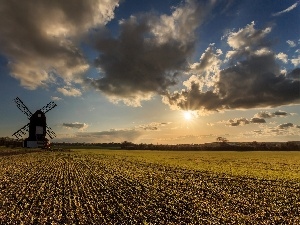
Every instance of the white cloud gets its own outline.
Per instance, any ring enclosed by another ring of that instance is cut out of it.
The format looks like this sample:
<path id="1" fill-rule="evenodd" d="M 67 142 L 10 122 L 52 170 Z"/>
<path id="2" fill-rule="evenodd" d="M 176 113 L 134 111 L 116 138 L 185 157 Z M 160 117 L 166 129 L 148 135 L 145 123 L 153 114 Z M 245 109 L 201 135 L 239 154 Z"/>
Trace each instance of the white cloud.
<path id="1" fill-rule="evenodd" d="M 175 9 L 170 16 L 166 15 L 161 15 L 158 20 L 151 21 L 152 25 L 152 31 L 156 37 L 159 43 L 165 43 L 173 39 L 179 41 L 183 43 L 188 43 L 193 39 L 195 30 L 202 22 L 207 14 L 210 10 L 214 2 L 215 1 L 207 1 L 207 5 L 200 4 L 195 1 L 191 0 L 185 2 L 188 3 L 181 7 L 173 8 Z"/>
<path id="2" fill-rule="evenodd" d="M 135 95 L 130 93 L 127 95 L 123 97 L 125 98 L 120 98 L 120 96 L 116 95 L 112 95 L 112 94 L 106 97 L 109 99 L 110 103 L 111 102 L 115 104 L 118 104 L 119 102 L 123 102 L 125 105 L 135 107 L 141 107 L 141 102 L 144 101 L 149 100 L 154 96 L 152 95 L 154 94 L 150 93 L 137 92 Z"/>
<path id="3" fill-rule="evenodd" d="M 63 123 L 63 127 L 71 128 L 80 129 L 78 130 L 83 130 L 87 128 L 88 126 L 88 124 L 84 123 L 75 122 L 73 123 Z"/>
<path id="4" fill-rule="evenodd" d="M 217 79 L 217 76 L 220 71 L 220 66 L 222 62 L 219 56 L 223 54 L 221 50 L 214 47 L 214 44 L 210 44 L 209 46 L 201 56 L 199 60 L 199 62 L 191 64 L 189 73 L 193 75 L 188 80 L 183 83 L 185 87 L 191 88 L 191 83 L 195 82 L 199 84 L 200 88 L 203 88 L 212 87 Z"/>
<path id="5" fill-rule="evenodd" d="M 295 42 L 291 40 L 288 40 L 286 41 L 290 48 L 291 47 L 295 47 L 296 45 L 296 43 Z"/>
<path id="6" fill-rule="evenodd" d="M 288 55 L 282 52 L 281 52 L 277 54 L 276 57 L 278 59 L 285 63 L 289 62 L 288 61 Z"/>
<path id="7" fill-rule="evenodd" d="M 51 99 L 54 101 L 59 101 L 63 99 L 55 96 L 51 96 Z"/>
<path id="8" fill-rule="evenodd" d="M 272 54 L 271 50 L 269 48 L 265 47 L 266 48 L 261 48 L 255 51 L 253 51 L 253 54 L 258 56 L 262 56 Z"/>
<path id="9" fill-rule="evenodd" d="M 70 86 L 65 86 L 62 88 L 57 88 L 57 91 L 61 93 L 66 96 L 70 96 L 77 97 L 82 95 L 81 91 L 78 89 L 74 88 Z"/>
<path id="10" fill-rule="evenodd" d="M 292 64 L 296 67 L 296 66 L 300 65 L 300 53 L 297 58 L 294 58 L 290 60 Z"/>
<path id="11" fill-rule="evenodd" d="M 250 25 L 249 23 L 245 28 L 241 29 L 240 28 L 238 32 L 229 32 L 227 41 L 228 45 L 234 49 L 246 49 L 251 46 L 255 46 L 255 42 L 262 39 L 264 37 L 269 33 L 270 33 L 272 28 L 268 27 L 262 30 L 255 30 L 254 25 L 255 27 L 255 23 L 253 20 Z"/>
<path id="12" fill-rule="evenodd" d="M 278 16 L 285 13 L 289 12 L 297 7 L 298 3 L 297 1 L 296 3 L 292 5 L 286 9 L 276 13 L 273 13 L 272 16 Z"/>
<path id="13" fill-rule="evenodd" d="M 280 74 L 285 75 L 287 74 L 287 69 L 285 68 L 283 68 L 280 70 Z"/>

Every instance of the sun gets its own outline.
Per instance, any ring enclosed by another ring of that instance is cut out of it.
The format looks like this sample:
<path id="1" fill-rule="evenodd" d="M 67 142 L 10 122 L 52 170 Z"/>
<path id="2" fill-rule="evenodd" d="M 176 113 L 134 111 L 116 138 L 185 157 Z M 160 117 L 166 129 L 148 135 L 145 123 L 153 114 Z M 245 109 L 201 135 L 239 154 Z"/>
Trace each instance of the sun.
<path id="1" fill-rule="evenodd" d="M 191 111 L 185 111 L 183 115 L 184 115 L 185 120 L 189 120 L 188 121 L 192 119 L 192 115 L 193 116 Z"/>

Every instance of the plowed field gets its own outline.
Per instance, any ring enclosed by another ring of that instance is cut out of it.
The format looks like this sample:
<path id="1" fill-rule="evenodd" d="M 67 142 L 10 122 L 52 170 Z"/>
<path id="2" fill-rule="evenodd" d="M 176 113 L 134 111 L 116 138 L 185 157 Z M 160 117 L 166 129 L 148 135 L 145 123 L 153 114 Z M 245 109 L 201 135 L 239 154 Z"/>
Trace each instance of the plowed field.
<path id="1" fill-rule="evenodd" d="M 73 152 L 35 152 L 24 154 L 4 155 L 0 156 L 0 224 L 7 224 L 300 224 L 300 183 L 296 180 L 278 180 L 257 179 L 252 177 L 236 176 L 196 170 L 150 162 L 111 155 Z"/>

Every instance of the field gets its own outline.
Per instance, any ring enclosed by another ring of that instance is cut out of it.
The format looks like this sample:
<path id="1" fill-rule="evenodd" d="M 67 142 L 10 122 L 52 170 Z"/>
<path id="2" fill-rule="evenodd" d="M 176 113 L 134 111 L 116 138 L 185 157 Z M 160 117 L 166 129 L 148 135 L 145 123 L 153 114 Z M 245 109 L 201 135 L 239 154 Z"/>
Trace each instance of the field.
<path id="1" fill-rule="evenodd" d="M 0 224 L 7 224 L 300 224 L 300 152 L 182 152 L 148 151 L 94 150 L 76 150 L 69 152 L 33 152 L 21 150 L 13 150 L 13 154 L 8 154 L 9 150 L 1 148 L 0 153 Z"/>

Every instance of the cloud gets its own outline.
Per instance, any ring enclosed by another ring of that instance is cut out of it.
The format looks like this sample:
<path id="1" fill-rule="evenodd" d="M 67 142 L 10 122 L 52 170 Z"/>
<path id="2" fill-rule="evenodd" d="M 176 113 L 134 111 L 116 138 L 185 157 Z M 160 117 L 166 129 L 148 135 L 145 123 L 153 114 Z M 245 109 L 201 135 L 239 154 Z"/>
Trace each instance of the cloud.
<path id="1" fill-rule="evenodd" d="M 290 140 L 295 140 L 295 138 L 298 138 L 300 134 L 299 125 L 295 125 L 292 123 L 284 123 L 286 124 L 282 124 L 275 127 L 269 127 L 267 126 L 263 127 L 263 129 L 247 132 L 243 135 L 250 137 L 249 136 L 253 137 L 253 136 L 257 138 L 262 137 L 276 137 L 276 139 L 277 141 L 280 136 L 284 137 L 288 137 L 293 138 Z"/>
<path id="2" fill-rule="evenodd" d="M 295 47 L 296 45 L 296 43 L 295 42 L 291 40 L 288 40 L 286 41 L 290 48 L 291 47 Z"/>
<path id="3" fill-rule="evenodd" d="M 136 129 L 140 129 L 154 131 L 159 130 L 159 128 L 167 125 L 171 123 L 160 122 L 162 123 L 154 122 L 153 122 L 149 124 L 145 124 L 137 126 Z"/>
<path id="4" fill-rule="evenodd" d="M 92 132 L 82 132 L 76 133 L 76 138 L 86 140 L 84 141 L 93 142 L 119 142 L 128 141 L 133 142 L 139 138 L 142 134 L 142 132 L 138 130 L 132 129 L 112 129 L 108 131 Z"/>
<path id="5" fill-rule="evenodd" d="M 229 121 L 225 121 L 228 126 L 236 126 L 249 124 L 250 122 L 248 119 L 244 118 L 240 118 L 236 119 L 230 119 Z"/>
<path id="6" fill-rule="evenodd" d="M 144 136 L 149 132 L 155 131 L 159 131 L 161 127 L 164 127 L 170 124 L 170 122 L 153 122 L 148 124 L 144 124 L 138 125 L 134 127 L 123 129 L 111 129 L 106 131 L 88 132 L 83 131 L 85 129 L 89 126 L 84 123 L 74 122 L 76 123 L 63 123 L 64 127 L 77 129 L 81 130 L 81 132 L 74 133 L 72 137 L 70 137 L 67 135 L 60 135 L 60 141 L 81 142 L 119 142 L 128 141 L 132 142 L 137 141 L 140 137 Z"/>
<path id="7" fill-rule="evenodd" d="M 262 118 L 267 119 L 277 117 L 284 117 L 290 114 L 286 113 L 288 112 L 280 111 L 276 111 L 272 113 L 271 112 L 263 111 L 261 112 L 260 112 L 254 115 L 254 117 L 258 118 Z"/>
<path id="8" fill-rule="evenodd" d="M 293 123 L 283 123 L 285 124 L 280 124 L 278 127 L 278 129 L 284 129 L 292 127 L 294 127 Z"/>
<path id="9" fill-rule="evenodd" d="M 51 100 L 55 101 L 59 101 L 63 99 L 55 96 L 51 96 Z"/>
<path id="10" fill-rule="evenodd" d="M 289 60 L 295 67 L 300 65 L 300 49 L 296 49 L 295 52 L 295 54 L 292 59 Z M 297 43 L 293 42 L 295 41 L 289 40 L 287 42 L 290 47 L 296 47 L 297 45 Z M 298 41 L 298 46 L 300 43 L 300 38 Z"/>
<path id="11" fill-rule="evenodd" d="M 278 116 L 284 116 L 282 117 L 289 115 L 287 112 L 281 111 L 277 111 L 273 113 L 275 114 L 273 115 Z"/>
<path id="12" fill-rule="evenodd" d="M 195 31 L 202 22 L 212 6 L 211 1 L 201 4 L 194 1 L 186 1 L 185 4 L 179 6 L 174 9 L 171 15 L 159 15 L 152 13 L 141 14 L 132 16 L 128 19 L 119 22 L 120 32 L 119 36 L 112 35 L 106 30 L 98 31 L 94 40 L 95 48 L 99 51 L 99 55 L 95 62 L 95 66 L 99 69 L 99 73 L 100 77 L 96 79 L 88 79 L 87 81 L 91 86 L 105 94 L 111 100 L 115 102 L 122 101 L 129 105 L 139 106 L 142 100 L 150 99 L 155 94 L 164 93 L 167 88 L 176 84 L 178 75 L 188 67 L 188 59 L 192 54 L 195 48 Z"/>
<path id="13" fill-rule="evenodd" d="M 75 123 L 63 123 L 63 126 L 69 128 L 73 128 L 83 130 L 87 128 L 89 126 L 85 123 L 73 122 Z"/>
<path id="14" fill-rule="evenodd" d="M 296 2 L 296 3 L 292 5 L 286 9 L 276 13 L 273 13 L 272 16 L 278 16 L 283 14 L 289 12 L 294 9 L 298 6 L 298 2 Z"/>
<path id="15" fill-rule="evenodd" d="M 270 51 L 268 48 L 269 44 L 266 38 L 265 37 L 272 31 L 271 27 L 266 27 L 265 29 L 257 30 L 254 28 L 255 24 L 253 21 L 251 24 L 246 25 L 246 27 L 236 32 L 230 32 L 226 35 L 228 35 L 227 39 L 227 43 L 233 50 L 228 53 L 227 52 L 226 58 L 233 59 L 237 58 L 238 59 L 242 56 L 246 56 L 253 55 L 262 56 L 269 53 Z"/>
<path id="16" fill-rule="evenodd" d="M 282 75 L 279 65 L 276 62 L 276 56 L 271 49 L 271 42 L 266 38 L 272 29 L 268 27 L 260 30 L 255 30 L 254 22 L 236 32 L 228 32 L 227 44 L 233 49 L 226 54 L 226 61 L 228 67 L 214 75 L 214 84 L 203 90 L 203 81 L 201 74 L 193 75 L 193 80 L 183 83 L 186 87 L 185 89 L 171 93 L 170 91 L 166 92 L 163 97 L 163 102 L 169 105 L 174 109 L 209 111 L 215 111 L 229 109 L 264 107 L 273 107 L 283 105 L 294 104 L 300 102 L 300 81 L 290 75 L 297 73 L 298 67 L 286 75 Z M 214 55 L 217 57 L 217 50 Z"/>
<path id="17" fill-rule="evenodd" d="M 300 68 L 297 68 L 295 69 L 290 73 L 287 75 L 289 78 L 296 80 L 300 80 Z"/>
<path id="18" fill-rule="evenodd" d="M 299 53 L 297 57 L 290 60 L 293 65 L 296 66 L 300 65 L 300 55 Z"/>
<path id="19" fill-rule="evenodd" d="M 208 88 L 212 87 L 217 79 L 217 75 L 220 70 L 220 66 L 222 62 L 219 58 L 223 53 L 222 53 L 221 49 L 215 49 L 214 44 L 210 44 L 210 45 L 201 56 L 199 60 L 199 62 L 191 64 L 189 70 L 189 74 L 193 74 L 188 80 L 183 83 L 185 87 L 191 88 L 191 87 L 193 83 L 197 83 L 201 88 L 201 89 Z"/>
<path id="20" fill-rule="evenodd" d="M 234 126 L 247 125 L 252 123 L 257 124 L 266 123 L 265 119 L 261 118 L 254 117 L 254 118 L 249 119 L 251 120 L 244 118 L 239 118 L 231 119 L 227 121 L 221 121 L 221 123 L 224 123 L 228 126 Z"/>
<path id="21" fill-rule="evenodd" d="M 258 123 L 258 124 L 262 123 L 266 123 L 266 122 L 264 118 L 252 118 L 251 121 L 251 123 Z"/>
<path id="22" fill-rule="evenodd" d="M 274 117 L 274 114 L 266 111 L 261 111 L 263 112 L 260 112 L 254 115 L 255 117 L 260 118 L 265 118 L 266 119 Z"/>
<path id="23" fill-rule="evenodd" d="M 277 54 L 276 57 L 278 59 L 285 63 L 288 63 L 288 55 L 282 52 L 281 52 Z"/>
<path id="24" fill-rule="evenodd" d="M 292 114 L 290 114 L 284 111 L 276 111 L 274 112 L 262 111 L 260 112 L 255 114 L 252 119 L 243 118 L 239 118 L 231 119 L 227 121 L 221 121 L 218 123 L 224 123 L 228 126 L 236 126 L 252 124 L 259 124 L 266 123 L 266 120 L 264 119 L 269 119 L 277 117 L 285 117 Z"/>
<path id="25" fill-rule="evenodd" d="M 20 81 L 21 85 L 32 90 L 56 81 L 56 77 L 60 77 L 63 81 L 80 83 L 82 80 L 82 74 L 87 70 L 89 66 L 81 52 L 79 46 L 79 38 L 91 28 L 104 25 L 115 16 L 113 11 L 118 5 L 118 1 L 114 0 L 100 1 L 102 0 L 88 1 L 82 0 L 66 1 L 52 0 L 54 1 L 41 0 L 37 2 L 32 0 L 26 1 L 2 1 L 0 9 L 0 52 L 9 59 L 9 66 L 12 76 Z"/>
<path id="26" fill-rule="evenodd" d="M 70 96 L 77 97 L 82 95 L 81 91 L 78 89 L 74 88 L 70 86 L 65 86 L 62 88 L 57 88 L 57 91 L 61 93 L 66 96 Z"/>

